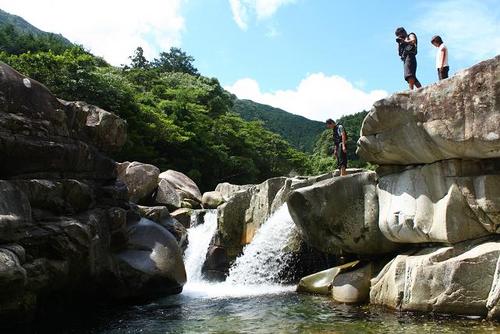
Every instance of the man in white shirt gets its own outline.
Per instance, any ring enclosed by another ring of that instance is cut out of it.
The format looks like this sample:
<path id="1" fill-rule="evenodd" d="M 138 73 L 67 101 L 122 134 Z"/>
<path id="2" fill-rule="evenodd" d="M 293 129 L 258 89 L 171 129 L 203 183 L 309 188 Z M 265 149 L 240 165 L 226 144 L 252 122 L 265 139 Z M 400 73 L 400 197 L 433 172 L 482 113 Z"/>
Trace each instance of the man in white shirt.
<path id="1" fill-rule="evenodd" d="M 442 80 L 448 78 L 449 69 L 448 62 L 448 52 L 447 48 L 443 42 L 442 38 L 437 35 L 432 38 L 431 42 L 434 46 L 438 48 L 436 56 L 436 66 L 439 80 Z"/>

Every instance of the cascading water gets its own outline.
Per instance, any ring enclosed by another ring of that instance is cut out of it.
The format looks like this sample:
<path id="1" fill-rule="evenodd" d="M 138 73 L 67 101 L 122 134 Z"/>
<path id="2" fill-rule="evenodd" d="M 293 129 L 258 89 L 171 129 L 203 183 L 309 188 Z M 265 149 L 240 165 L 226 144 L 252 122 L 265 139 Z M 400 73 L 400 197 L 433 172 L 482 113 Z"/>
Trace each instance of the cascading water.
<path id="1" fill-rule="evenodd" d="M 185 253 L 184 259 L 188 284 L 203 281 L 201 270 L 206 257 L 207 251 L 211 240 L 216 232 L 217 226 L 217 210 L 209 210 L 204 217 L 204 223 L 189 229 L 188 232 L 188 239 L 189 243 Z"/>
<path id="2" fill-rule="evenodd" d="M 242 256 L 238 258 L 230 269 L 229 275 L 226 281 L 235 284 L 267 284 L 280 281 L 279 274 L 283 266 L 287 264 L 291 257 L 284 249 L 295 231 L 295 226 L 289 212 L 286 204 L 284 204 L 262 225 L 255 235 L 251 243 L 244 248 Z"/>
<path id="3" fill-rule="evenodd" d="M 201 273 L 201 269 L 206 256 L 210 241 L 216 232 L 217 224 L 216 212 L 207 213 L 204 224 L 188 229 L 189 245 L 185 255 L 185 265 L 188 277 L 188 281 L 184 287 L 183 294 L 199 297 L 208 297 L 212 298 L 223 297 L 238 297 L 285 292 L 293 290 L 294 286 L 286 286 L 279 284 L 277 275 L 280 271 L 281 266 L 285 265 L 288 258 L 284 248 L 294 231 L 295 227 L 285 204 L 270 217 L 266 221 L 257 232 L 252 242 L 244 248 L 243 253 L 235 262 L 231 268 L 227 281 L 219 283 L 213 283 L 203 280 Z"/>

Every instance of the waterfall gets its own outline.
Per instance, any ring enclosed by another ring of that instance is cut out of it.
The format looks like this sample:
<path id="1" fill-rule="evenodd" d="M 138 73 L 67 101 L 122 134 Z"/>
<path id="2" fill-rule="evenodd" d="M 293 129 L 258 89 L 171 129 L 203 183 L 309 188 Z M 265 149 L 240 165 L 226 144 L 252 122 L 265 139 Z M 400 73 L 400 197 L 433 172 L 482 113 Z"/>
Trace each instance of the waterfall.
<path id="1" fill-rule="evenodd" d="M 188 229 L 188 239 L 189 243 L 185 253 L 184 259 L 188 282 L 199 282 L 203 281 L 201 272 L 202 266 L 205 260 L 209 244 L 215 233 L 217 228 L 217 210 L 211 210 L 204 215 L 204 223 Z"/>
<path id="2" fill-rule="evenodd" d="M 285 204 L 274 213 L 260 228 L 255 235 L 252 242 L 244 248 L 243 253 L 235 262 L 230 269 L 229 276 L 225 282 L 213 283 L 203 280 L 201 273 L 201 269 L 206 257 L 208 248 L 217 228 L 217 215 L 215 210 L 206 214 L 204 218 L 204 223 L 188 229 L 189 244 L 185 254 L 185 265 L 188 279 L 183 291 L 184 295 L 195 297 L 206 297 L 211 298 L 252 296 L 265 294 L 280 293 L 293 290 L 295 286 L 285 286 L 278 283 L 278 273 L 289 258 L 284 249 L 290 237 L 294 232 L 295 227 Z"/>
<path id="3" fill-rule="evenodd" d="M 244 248 L 243 253 L 235 262 L 230 269 L 229 275 L 226 281 L 235 284 L 264 284 L 268 283 L 279 282 L 279 274 L 282 268 L 290 259 L 290 255 L 284 249 L 295 231 L 295 226 L 289 212 L 286 203 L 271 216 L 266 221 L 260 228 L 255 235 L 251 243 Z"/>

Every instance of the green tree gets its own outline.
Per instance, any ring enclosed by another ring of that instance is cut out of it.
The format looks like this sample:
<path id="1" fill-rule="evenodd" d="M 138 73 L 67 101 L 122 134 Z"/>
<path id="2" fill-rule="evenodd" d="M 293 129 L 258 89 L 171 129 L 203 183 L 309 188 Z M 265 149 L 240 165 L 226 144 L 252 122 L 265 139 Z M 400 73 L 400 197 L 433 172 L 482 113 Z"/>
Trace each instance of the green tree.
<path id="1" fill-rule="evenodd" d="M 180 72 L 198 76 L 199 74 L 198 70 L 193 66 L 194 58 L 188 55 L 179 48 L 171 47 L 169 52 L 161 52 L 158 59 L 154 59 L 153 66 L 163 72 Z"/>

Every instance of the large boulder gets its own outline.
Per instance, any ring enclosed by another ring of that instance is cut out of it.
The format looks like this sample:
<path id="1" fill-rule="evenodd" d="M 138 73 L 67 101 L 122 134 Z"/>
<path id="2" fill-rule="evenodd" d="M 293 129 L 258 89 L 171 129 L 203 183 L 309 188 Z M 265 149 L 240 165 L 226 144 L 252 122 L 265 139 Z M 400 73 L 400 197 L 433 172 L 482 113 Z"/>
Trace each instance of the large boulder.
<path id="1" fill-rule="evenodd" d="M 208 209 L 216 209 L 217 207 L 225 202 L 224 198 L 220 192 L 216 191 L 209 191 L 211 192 L 207 192 L 203 193 L 202 198 L 202 204 L 203 208 Z"/>
<path id="2" fill-rule="evenodd" d="M 220 183 L 216 186 L 215 191 L 219 192 L 222 196 L 225 201 L 227 201 L 234 195 L 238 192 L 242 191 L 247 190 L 254 186 L 254 185 L 250 184 L 246 185 L 237 185 L 226 182 L 222 183 Z"/>
<path id="3" fill-rule="evenodd" d="M 134 161 L 131 164 L 129 161 L 118 164 L 117 168 L 118 172 L 118 178 L 127 185 L 130 201 L 138 203 L 147 199 L 154 192 L 158 185 L 158 177 L 161 171 L 155 166 Z"/>
<path id="4" fill-rule="evenodd" d="M 72 178 L 111 179 L 115 177 L 114 162 L 100 153 L 94 145 L 98 142 L 91 132 L 92 125 L 87 126 L 87 114 L 83 111 L 76 111 L 68 107 L 49 92 L 46 87 L 36 81 L 22 75 L 3 63 L 0 63 L 0 155 L 2 159 L 0 166 L 0 174 L 6 177 L 29 176 L 35 175 L 39 178 Z"/>
<path id="5" fill-rule="evenodd" d="M 159 175 L 159 180 L 164 180 L 171 184 L 176 191 L 179 195 L 181 201 L 186 200 L 191 200 L 198 204 L 202 202 L 202 197 L 199 189 L 195 182 L 188 177 L 184 174 L 180 172 L 172 170 L 167 170 Z"/>
<path id="6" fill-rule="evenodd" d="M 72 102 L 68 102 L 60 100 L 65 106 L 67 110 L 71 110 L 73 114 L 78 115 L 82 114 L 86 118 L 85 123 L 85 133 L 81 135 L 86 135 L 89 141 L 101 151 L 108 153 L 116 152 L 125 144 L 127 137 L 127 126 L 126 122 L 114 114 L 95 106 L 82 101 Z"/>
<path id="7" fill-rule="evenodd" d="M 127 249 L 117 254 L 116 257 L 120 260 L 121 276 L 128 278 L 123 281 L 132 296 L 139 296 L 146 294 L 179 292 L 186 281 L 186 274 L 181 251 L 176 239 L 169 231 L 158 224 L 144 218 L 138 222 L 129 226 L 129 244 Z M 116 292 L 119 294 L 123 288 Z"/>
<path id="8" fill-rule="evenodd" d="M 486 316 L 489 310 L 493 310 L 491 314 L 498 318 L 499 314 L 494 311 L 499 305 L 498 291 L 500 242 L 476 240 L 462 243 L 452 246 L 427 248 L 399 255 L 384 267 L 377 277 L 373 278 L 371 283 L 370 300 L 371 304 L 378 304 L 401 310 L 420 311 L 454 314 Z"/>
<path id="9" fill-rule="evenodd" d="M 256 232 L 263 223 L 268 219 L 272 212 L 271 210 L 274 199 L 278 191 L 282 188 L 285 183 L 286 179 L 285 177 L 278 177 L 269 179 L 249 189 L 252 195 L 248 208 L 245 212 L 245 221 L 243 231 L 242 240 L 243 244 L 247 244 L 251 242 Z"/>
<path id="10" fill-rule="evenodd" d="M 367 255 L 385 253 L 393 251 L 397 248 L 396 244 L 388 240 L 381 232 L 378 225 L 378 200 L 376 187 L 377 183 L 377 175 L 373 172 L 365 172 L 326 180 L 316 183 L 311 186 L 298 189 L 290 194 L 287 202 L 290 213 L 304 240 L 312 246 L 327 253 L 335 253 L 340 249 L 346 252 Z"/>
<path id="11" fill-rule="evenodd" d="M 380 205 L 379 225 L 383 234 L 392 241 L 404 243 L 416 243 L 439 242 L 454 243 L 469 239 L 474 239 L 492 233 L 498 233 L 500 221 L 500 173 L 484 176 L 484 162 L 467 162 L 459 160 L 450 160 L 411 168 L 400 173 L 392 174 L 380 177 L 378 187 L 379 207 Z"/>
<path id="12" fill-rule="evenodd" d="M 451 78 L 412 92 L 402 92 L 375 103 L 372 109 L 363 122 L 357 153 L 364 160 L 379 164 L 412 164 L 429 163 L 452 158 L 471 159 L 500 158 L 500 109 L 500 55 L 482 62 L 457 74 Z"/>
<path id="13" fill-rule="evenodd" d="M 160 182 L 158 183 L 158 187 L 155 198 L 155 202 L 159 204 L 164 205 L 173 210 L 177 209 L 181 207 L 181 198 L 178 193 L 174 187 L 170 182 L 165 179 L 160 179 Z"/>

